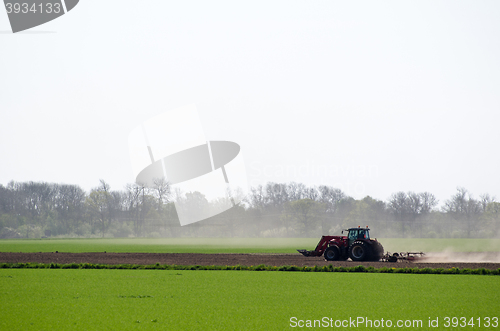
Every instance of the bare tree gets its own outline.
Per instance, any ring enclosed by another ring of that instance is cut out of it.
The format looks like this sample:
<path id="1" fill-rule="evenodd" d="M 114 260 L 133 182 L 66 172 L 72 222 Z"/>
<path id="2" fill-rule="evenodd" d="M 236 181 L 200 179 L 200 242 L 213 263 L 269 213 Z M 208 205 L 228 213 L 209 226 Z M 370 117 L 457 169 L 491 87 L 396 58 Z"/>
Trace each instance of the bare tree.
<path id="1" fill-rule="evenodd" d="M 170 201 L 171 194 L 170 183 L 163 177 L 161 178 L 156 178 L 153 180 L 154 186 L 153 184 L 153 189 L 155 193 L 155 195 L 158 201 L 157 210 L 159 212 L 161 212 L 162 206 Z"/>
<path id="2" fill-rule="evenodd" d="M 100 222 L 101 224 L 102 237 L 104 238 L 107 215 L 107 203 L 105 195 L 105 192 L 101 191 L 97 189 L 93 189 L 90 193 L 86 200 L 86 204 L 88 208 L 89 212 L 90 222 L 92 233 L 94 230 L 94 221 Z"/>
<path id="3" fill-rule="evenodd" d="M 146 186 L 146 185 L 139 183 L 135 184 L 128 184 L 126 187 L 126 194 L 127 198 L 128 212 L 133 220 L 134 228 L 134 234 L 137 236 L 142 236 L 144 229 L 146 216 L 149 210 L 152 197 L 151 198 L 150 194 L 151 189 Z"/>
<path id="4" fill-rule="evenodd" d="M 437 202 L 436 198 L 431 194 L 427 192 L 420 193 L 410 192 L 406 193 L 401 191 L 391 195 L 388 201 L 388 207 L 390 212 L 394 215 L 395 219 L 401 223 L 403 236 L 405 236 L 405 231 L 410 230 L 415 234 L 417 230 L 417 221 L 421 216 L 426 215 L 436 206 Z M 422 226 L 421 224 L 418 228 L 421 235 Z"/>
<path id="5" fill-rule="evenodd" d="M 55 207 L 57 211 L 59 220 L 64 226 L 66 233 L 68 233 L 72 230 L 77 231 L 81 222 L 83 221 L 84 205 L 86 194 L 79 186 L 62 184 L 57 187 L 57 192 L 55 198 Z"/>
<path id="6" fill-rule="evenodd" d="M 438 201 L 434 195 L 428 192 L 422 192 L 424 193 L 420 193 L 421 201 L 421 209 L 420 213 L 424 215 L 429 214 L 438 203 Z"/>
<path id="7" fill-rule="evenodd" d="M 127 210 L 129 218 L 133 220 L 134 228 L 134 233 L 137 237 L 140 232 L 140 203 L 141 189 L 139 185 L 135 184 L 127 184 L 125 188 Z"/>
<path id="8" fill-rule="evenodd" d="M 167 228 L 170 224 L 168 218 L 170 213 L 164 208 L 170 201 L 172 194 L 170 184 L 164 177 L 159 178 L 155 178 L 153 181 L 153 190 L 155 194 L 157 201 L 157 212 L 159 217 L 158 222 L 161 222 L 163 225 L 163 230 L 165 236 L 167 233 Z M 163 222 L 160 221 L 163 217 Z"/>
<path id="9" fill-rule="evenodd" d="M 265 207 L 266 201 L 266 199 L 264 189 L 262 185 L 258 185 L 257 187 L 252 187 L 249 194 L 247 198 L 247 202 L 252 208 L 256 209 L 261 210 Z"/>
<path id="10" fill-rule="evenodd" d="M 281 211 L 283 208 L 285 203 L 289 201 L 288 193 L 286 184 L 276 183 L 270 183 L 267 184 L 265 189 L 266 193 L 267 202 L 268 206 Z"/>
<path id="11" fill-rule="evenodd" d="M 323 215 L 324 206 L 322 204 L 311 199 L 300 199 L 302 200 L 293 201 L 286 204 L 285 211 L 287 215 L 287 219 L 295 220 L 297 224 L 296 226 L 299 232 L 301 232 L 303 236 L 307 236 L 311 234 L 318 226 L 319 220 Z"/>
<path id="12" fill-rule="evenodd" d="M 405 192 L 400 191 L 392 194 L 388 201 L 388 205 L 389 209 L 396 219 L 398 221 L 399 221 L 402 227 L 402 232 L 403 238 L 405 235 L 405 223 L 407 222 L 409 210 L 408 212 L 408 200 L 407 196 Z"/>
<path id="13" fill-rule="evenodd" d="M 308 199 L 315 201 L 317 201 L 319 196 L 319 192 L 313 187 L 309 188 L 305 191 L 305 198 Z"/>
<path id="14" fill-rule="evenodd" d="M 318 201 L 322 203 L 325 208 L 325 217 L 323 217 L 321 226 L 323 234 L 327 234 L 332 226 L 333 226 L 338 217 L 337 212 L 339 208 L 339 203 L 347 196 L 339 189 L 323 185 L 318 188 Z"/>
<path id="15" fill-rule="evenodd" d="M 493 195 L 493 197 L 486 193 L 487 194 L 484 194 L 480 195 L 480 202 L 483 214 L 485 211 L 486 213 L 487 207 L 491 202 L 495 202 L 496 199 Z"/>
<path id="16" fill-rule="evenodd" d="M 477 230 L 477 228 L 479 217 L 478 217 L 482 210 L 481 203 L 473 198 L 471 194 L 463 187 L 457 187 L 457 193 L 445 202 L 445 206 L 443 208 L 444 211 L 449 214 L 456 220 L 464 225 L 469 238 L 473 231 Z"/>
<path id="17" fill-rule="evenodd" d="M 287 194 L 289 198 L 290 201 L 294 201 L 299 200 L 305 198 L 305 193 L 306 189 L 305 184 L 292 182 L 287 185 Z"/>
<path id="18" fill-rule="evenodd" d="M 110 185 L 100 178 L 100 185 L 96 188 L 92 190 L 87 199 L 87 204 L 91 212 L 91 215 L 101 223 L 101 227 L 102 237 L 104 238 L 106 230 L 110 226 L 111 221 L 114 217 L 114 211 L 113 207 L 115 205 L 113 201 L 114 197 L 110 191 Z"/>

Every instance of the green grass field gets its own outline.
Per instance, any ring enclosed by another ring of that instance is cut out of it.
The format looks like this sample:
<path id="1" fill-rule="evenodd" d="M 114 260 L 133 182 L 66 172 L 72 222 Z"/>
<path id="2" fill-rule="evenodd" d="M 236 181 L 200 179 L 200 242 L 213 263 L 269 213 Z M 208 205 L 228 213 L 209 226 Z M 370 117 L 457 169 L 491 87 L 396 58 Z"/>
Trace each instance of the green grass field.
<path id="1" fill-rule="evenodd" d="M 320 238 L 163 238 L 159 239 L 129 238 L 118 238 L 116 239 L 30 239 L 0 240 L 0 252 L 92 252 L 127 252 L 160 253 L 297 253 L 295 249 L 314 249 Z M 379 239 L 386 251 L 409 251 L 440 252 L 446 250 L 460 252 L 480 252 L 485 251 L 500 252 L 500 239 L 401 239 Z"/>
<path id="2" fill-rule="evenodd" d="M 500 317 L 500 283 L 497 276 L 377 274 L 233 271 L 169 271 L 147 270 L 100 270 L 0 269 L 0 330 L 281 330 L 292 329 L 290 319 L 296 317 L 294 321 L 326 318 L 340 321 L 360 318 L 389 321 L 395 326 L 398 320 L 405 321 L 422 320 L 422 328 L 413 324 L 409 329 L 428 330 L 429 319 L 439 319 L 439 330 L 454 328 L 445 328 L 445 317 L 466 317 L 468 323 L 473 317 L 476 325 L 458 329 L 484 329 L 485 318 Z M 363 323 L 356 328 L 367 330 L 380 328 L 368 327 Z M 483 326 L 478 328 L 478 317 Z M 344 329 L 355 329 L 351 326 Z"/>
<path id="3" fill-rule="evenodd" d="M 479 329 L 478 322 L 482 323 L 482 330 L 488 318 L 499 317 L 500 297 L 500 283 L 497 276 L 337 273 L 241 271 L 108 270 L 0 269 L 0 330 L 131 330 L 140 329 L 179 330 L 287 330 L 301 321 L 313 320 L 332 323 L 362 318 L 380 322 L 389 320 L 396 326 L 397 321 L 422 321 L 421 327 L 414 324 L 407 329 L 428 329 L 429 318 L 439 322 L 439 329 L 454 329 L 446 326 L 446 317 L 466 317 L 469 324 L 473 321 L 476 325 L 458 329 Z M 314 249 L 319 238 L 285 239 L 253 239 L 180 238 L 176 239 L 54 239 L 32 240 L 0 240 L 0 252 L 157 252 L 238 253 L 296 253 L 297 248 Z M 388 251 L 500 251 L 500 240 L 457 239 L 379 239 Z M 380 329 L 361 323 L 340 329 Z M 489 329 L 493 329 L 494 320 L 490 320 Z"/>

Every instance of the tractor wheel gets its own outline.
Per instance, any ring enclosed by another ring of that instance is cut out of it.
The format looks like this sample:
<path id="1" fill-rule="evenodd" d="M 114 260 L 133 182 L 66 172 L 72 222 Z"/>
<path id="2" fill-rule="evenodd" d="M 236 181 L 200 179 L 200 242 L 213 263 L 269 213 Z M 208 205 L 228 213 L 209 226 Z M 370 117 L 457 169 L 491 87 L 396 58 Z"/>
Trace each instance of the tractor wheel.
<path id="1" fill-rule="evenodd" d="M 337 260 L 340 258 L 340 254 L 339 249 L 335 246 L 331 246 L 327 248 L 324 253 L 324 258 L 328 261 L 332 261 Z"/>
<path id="2" fill-rule="evenodd" d="M 371 260 L 375 261 L 379 261 L 384 255 L 384 249 L 382 245 L 378 241 L 374 241 L 372 245 L 372 253 Z"/>
<path id="3" fill-rule="evenodd" d="M 349 257 L 350 257 L 352 261 L 364 261 L 369 260 L 371 255 L 370 252 L 370 247 L 365 243 L 361 241 L 355 241 L 349 248 Z"/>

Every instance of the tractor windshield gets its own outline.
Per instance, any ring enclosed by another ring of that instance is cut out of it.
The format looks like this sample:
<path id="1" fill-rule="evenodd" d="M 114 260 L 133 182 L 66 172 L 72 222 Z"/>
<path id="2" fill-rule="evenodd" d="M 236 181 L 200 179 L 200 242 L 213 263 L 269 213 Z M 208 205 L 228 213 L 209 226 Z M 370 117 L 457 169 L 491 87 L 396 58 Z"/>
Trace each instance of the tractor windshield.
<path id="1" fill-rule="evenodd" d="M 348 237 L 349 241 L 353 241 L 357 239 L 357 231 L 351 230 L 353 231 L 349 231 Z"/>
<path id="2" fill-rule="evenodd" d="M 368 240 L 370 239 L 369 234 L 369 230 L 367 229 L 354 229 L 349 231 L 348 238 L 350 242 L 357 240 Z"/>

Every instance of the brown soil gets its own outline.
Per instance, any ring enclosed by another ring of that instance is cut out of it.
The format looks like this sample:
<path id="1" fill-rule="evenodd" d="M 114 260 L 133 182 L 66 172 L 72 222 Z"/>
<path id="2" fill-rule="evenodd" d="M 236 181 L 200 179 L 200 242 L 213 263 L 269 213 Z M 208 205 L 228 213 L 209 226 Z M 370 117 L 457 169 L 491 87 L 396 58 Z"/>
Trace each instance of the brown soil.
<path id="1" fill-rule="evenodd" d="M 395 263 L 383 262 L 361 262 L 341 261 L 327 262 L 321 257 L 305 257 L 299 254 L 202 254 L 180 253 L 10 253 L 0 252 L 0 262 L 7 262 L 14 263 L 18 262 L 55 263 L 83 263 L 106 264 L 138 264 L 145 265 L 158 263 L 163 264 L 190 265 L 257 265 L 261 264 L 275 266 L 289 265 L 302 266 L 322 266 L 330 264 L 337 267 L 341 266 L 350 267 L 359 265 L 372 266 L 376 268 L 387 267 L 450 268 L 454 267 L 462 269 L 466 268 L 473 269 L 482 268 L 494 270 L 500 268 L 500 262 L 454 262 L 450 261 L 430 262 L 424 260 L 417 262 L 400 261 Z"/>

